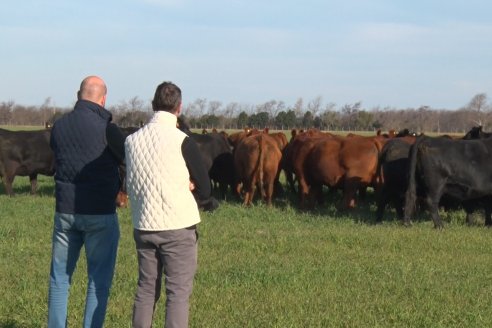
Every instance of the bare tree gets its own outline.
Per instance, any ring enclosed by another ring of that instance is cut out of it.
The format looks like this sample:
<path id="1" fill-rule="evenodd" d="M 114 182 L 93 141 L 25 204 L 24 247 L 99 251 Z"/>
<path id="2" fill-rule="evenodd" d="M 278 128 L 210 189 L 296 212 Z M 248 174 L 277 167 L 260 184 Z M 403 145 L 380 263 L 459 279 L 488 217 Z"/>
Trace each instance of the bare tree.
<path id="1" fill-rule="evenodd" d="M 262 113 L 267 113 L 270 121 L 276 117 L 277 109 L 277 101 L 275 100 L 271 100 L 269 101 L 264 103 L 257 106 L 256 107 L 256 112 L 257 114 Z M 264 124 L 268 126 L 272 122 L 268 121 L 270 122 L 263 122 Z"/>
<path id="2" fill-rule="evenodd" d="M 485 116 L 484 112 L 486 111 L 487 107 L 487 97 L 486 93 L 479 93 L 474 96 L 470 101 L 467 107 L 470 110 L 476 112 L 477 119 L 478 125 L 483 125 L 483 123 Z"/>
<path id="3" fill-rule="evenodd" d="M 197 111 L 197 115 L 200 117 L 204 115 L 205 114 L 205 110 L 207 103 L 207 99 L 205 98 L 197 98 L 194 102 L 194 106 L 196 106 Z"/>
<path id="4" fill-rule="evenodd" d="M 208 113 L 211 115 L 217 116 L 219 110 L 222 105 L 222 102 L 218 101 L 210 101 L 208 105 Z"/>
<path id="5" fill-rule="evenodd" d="M 304 102 L 302 97 L 300 97 L 296 102 L 293 108 L 295 114 L 297 118 L 303 117 L 302 116 L 303 111 L 304 113 Z"/>
<path id="6" fill-rule="evenodd" d="M 238 114 L 239 105 L 237 102 L 233 102 L 228 104 L 227 105 L 224 112 L 225 122 L 226 120 L 225 124 L 230 127 L 232 127 L 233 119 L 234 116 Z"/>
<path id="7" fill-rule="evenodd" d="M 10 100 L 6 102 L 2 102 L 0 105 L 0 124 L 9 125 L 11 124 L 13 109 L 14 111 L 15 102 L 11 100 Z"/>
<path id="8" fill-rule="evenodd" d="M 307 110 L 311 112 L 313 116 L 314 117 L 318 116 L 319 111 L 320 112 L 322 105 L 322 96 L 318 96 L 309 102 L 307 106 Z"/>

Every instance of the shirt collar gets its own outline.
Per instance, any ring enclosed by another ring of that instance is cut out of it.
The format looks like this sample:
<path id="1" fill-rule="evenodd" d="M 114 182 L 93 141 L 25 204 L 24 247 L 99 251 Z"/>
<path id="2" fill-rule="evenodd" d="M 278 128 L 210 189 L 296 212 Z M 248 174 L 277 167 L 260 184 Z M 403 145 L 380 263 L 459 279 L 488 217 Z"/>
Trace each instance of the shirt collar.
<path id="1" fill-rule="evenodd" d="M 169 112 L 163 111 L 158 111 L 156 112 L 155 112 L 152 118 L 149 123 L 153 123 L 176 127 L 177 121 L 177 116 Z"/>

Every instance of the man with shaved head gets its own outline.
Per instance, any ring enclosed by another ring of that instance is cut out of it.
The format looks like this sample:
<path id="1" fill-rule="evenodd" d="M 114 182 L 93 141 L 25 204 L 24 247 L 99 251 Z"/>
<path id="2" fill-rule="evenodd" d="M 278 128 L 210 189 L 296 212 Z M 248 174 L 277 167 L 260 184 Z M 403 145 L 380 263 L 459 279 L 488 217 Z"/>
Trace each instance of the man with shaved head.
<path id="1" fill-rule="evenodd" d="M 109 293 L 114 273 L 119 234 L 118 218 L 116 212 L 115 200 L 120 186 L 118 166 L 124 161 L 124 136 L 116 125 L 111 123 L 112 115 L 105 108 L 107 89 L 103 80 L 96 76 L 89 76 L 82 81 L 74 109 L 55 122 L 51 134 L 51 147 L 54 153 L 56 166 L 55 183 L 56 206 L 53 230 L 48 312 L 48 328 L 67 327 L 67 306 L 69 289 L 82 246 L 84 246 L 87 260 L 87 268 L 88 282 L 83 327 L 103 327 Z"/>
<path id="2" fill-rule="evenodd" d="M 80 90 L 78 92 L 78 99 L 82 99 L 91 101 L 99 104 L 104 107 L 106 98 L 107 90 L 106 86 L 103 80 L 96 76 L 89 76 L 83 80 L 80 86 Z"/>

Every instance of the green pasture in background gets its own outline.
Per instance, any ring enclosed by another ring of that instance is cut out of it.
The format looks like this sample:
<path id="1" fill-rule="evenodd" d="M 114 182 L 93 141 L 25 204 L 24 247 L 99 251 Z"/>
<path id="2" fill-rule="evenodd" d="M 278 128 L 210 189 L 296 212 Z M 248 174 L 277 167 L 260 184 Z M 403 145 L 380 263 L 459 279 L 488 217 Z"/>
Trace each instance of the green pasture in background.
<path id="1" fill-rule="evenodd" d="M 351 212 L 339 213 L 330 198 L 322 208 L 305 212 L 297 211 L 296 196 L 288 194 L 277 200 L 271 209 L 259 202 L 247 209 L 230 197 L 215 213 L 203 213 L 199 231 L 199 267 L 191 300 L 190 327 L 440 327 L 492 327 L 492 230 L 483 227 L 483 221 L 478 220 L 475 226 L 466 226 L 462 211 L 442 213 L 447 227 L 442 231 L 434 230 L 428 216 L 424 215 L 408 229 L 392 219 L 394 212 L 387 213 L 385 221 L 379 225 L 373 225 L 374 209 L 373 195 L 369 193 L 367 201 Z M 54 203 L 52 178 L 40 177 L 39 196 L 29 196 L 28 179 L 17 177 L 14 188 L 17 194 L 14 198 L 7 197 L 2 185 L 0 189 L 0 257 L 0 328 L 46 327 L 48 285 Z M 129 209 L 119 209 L 121 236 L 116 269 L 106 320 L 106 327 L 129 327 L 137 276 L 137 267 Z M 81 327 L 85 293 L 86 266 L 83 252 L 71 288 L 69 308 L 69 327 Z M 156 310 L 154 327 L 163 327 L 165 293 Z"/>

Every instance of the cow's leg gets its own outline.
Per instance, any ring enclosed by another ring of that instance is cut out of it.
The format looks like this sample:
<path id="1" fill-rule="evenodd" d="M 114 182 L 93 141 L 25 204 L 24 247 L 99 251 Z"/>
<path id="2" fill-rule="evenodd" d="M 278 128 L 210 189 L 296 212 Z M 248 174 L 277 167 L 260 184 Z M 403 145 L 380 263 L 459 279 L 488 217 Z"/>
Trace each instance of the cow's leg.
<path id="1" fill-rule="evenodd" d="M 323 185 L 319 183 L 313 183 L 310 189 L 310 197 L 313 201 L 314 204 L 314 200 L 320 205 L 321 205 L 325 202 L 324 201 L 322 193 L 322 189 Z"/>
<path id="2" fill-rule="evenodd" d="M 395 209 L 399 220 L 403 221 L 404 217 L 404 208 L 405 200 L 404 196 L 397 196 L 394 203 L 395 205 Z"/>
<path id="3" fill-rule="evenodd" d="M 11 198 L 14 194 L 13 191 L 13 187 L 14 175 L 6 175 L 4 178 L 4 184 L 7 195 L 11 196 Z"/>
<path id="4" fill-rule="evenodd" d="M 490 228 L 491 226 L 492 228 L 492 205 L 489 205 L 489 204 L 485 206 L 485 226 Z"/>
<path id="5" fill-rule="evenodd" d="M 355 208 L 356 204 L 355 198 L 356 192 L 359 186 L 359 181 L 360 179 L 356 177 L 347 177 L 345 180 L 344 188 L 343 193 L 343 207 L 346 209 Z"/>
<path id="6" fill-rule="evenodd" d="M 286 180 L 289 186 L 291 191 L 295 193 L 296 191 L 296 190 L 293 177 L 293 173 L 289 171 L 289 172 L 286 170 L 284 170 L 284 174 L 286 178 Z"/>
<path id="7" fill-rule="evenodd" d="M 33 195 L 35 195 L 37 191 L 37 174 L 32 174 L 30 175 L 29 175 L 31 187 L 31 189 L 30 193 Z"/>
<path id="8" fill-rule="evenodd" d="M 298 183 L 299 183 L 298 187 L 300 196 L 301 208 L 305 208 L 307 199 L 309 194 L 309 187 L 306 181 L 303 177 L 299 177 Z"/>
<path id="9" fill-rule="evenodd" d="M 244 198 L 243 206 L 248 206 L 252 204 L 253 199 L 256 187 L 256 183 L 255 179 L 248 179 L 243 182 Z"/>
<path id="10" fill-rule="evenodd" d="M 434 228 L 439 229 L 443 229 L 444 227 L 442 221 L 438 212 L 438 208 L 437 206 L 433 206 L 436 207 L 431 209 L 431 213 L 434 224 Z"/>
<path id="11" fill-rule="evenodd" d="M 275 179 L 274 181 L 270 181 L 267 183 L 266 190 L 266 202 L 268 206 L 272 206 L 272 200 L 274 188 L 275 183 Z"/>
<path id="12" fill-rule="evenodd" d="M 241 198 L 242 186 L 241 182 L 237 182 L 235 186 L 235 190 L 236 194 L 239 199 Z"/>
<path id="13" fill-rule="evenodd" d="M 247 205 L 252 205 L 254 197 L 256 190 L 256 181 L 254 181 L 251 183 L 251 187 L 249 195 L 249 200 Z"/>
<path id="14" fill-rule="evenodd" d="M 445 228 L 444 227 L 438 211 L 439 209 L 439 203 L 441 199 L 444 192 L 445 184 L 445 179 L 436 179 L 429 181 L 427 188 L 427 195 L 425 198 L 425 203 L 431 215 L 432 219 L 434 223 L 434 228 L 439 229 Z"/>
<path id="15" fill-rule="evenodd" d="M 465 209 L 466 216 L 466 220 L 465 220 L 467 225 L 469 226 L 473 225 L 473 207 L 468 204 L 466 203 L 468 202 L 464 202 L 463 205 L 464 211 Z"/>
<path id="16" fill-rule="evenodd" d="M 358 187 L 358 191 L 359 199 L 361 200 L 365 200 L 366 198 L 367 190 L 367 186 L 365 185 Z"/>
<path id="17" fill-rule="evenodd" d="M 377 208 L 376 213 L 376 222 L 382 222 L 383 217 L 386 206 L 387 206 L 388 200 L 387 198 L 388 196 L 384 187 L 378 192 Z"/>
<path id="18" fill-rule="evenodd" d="M 249 188 L 244 187 L 243 190 L 244 196 L 243 200 L 243 204 L 244 206 L 248 206 L 250 203 L 251 196 L 251 192 Z"/>
<path id="19" fill-rule="evenodd" d="M 445 228 L 444 227 L 442 221 L 438 212 L 439 206 L 439 201 L 433 198 L 429 197 L 425 200 L 427 200 L 427 205 L 428 205 L 431 216 L 434 223 L 434 228 L 439 229 Z"/>

